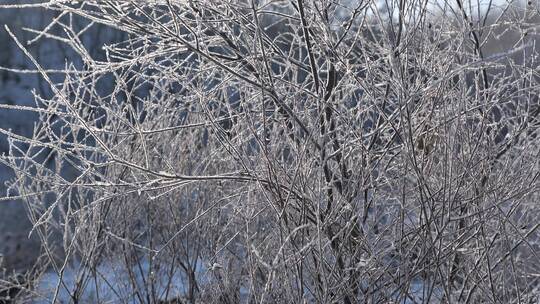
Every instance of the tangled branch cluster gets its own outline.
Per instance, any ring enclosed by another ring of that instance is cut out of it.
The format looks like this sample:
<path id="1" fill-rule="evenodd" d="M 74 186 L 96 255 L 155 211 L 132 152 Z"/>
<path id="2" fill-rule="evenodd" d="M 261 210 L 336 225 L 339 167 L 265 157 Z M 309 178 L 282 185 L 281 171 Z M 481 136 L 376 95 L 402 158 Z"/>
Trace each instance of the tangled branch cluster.
<path id="1" fill-rule="evenodd" d="M 118 299 L 146 303 L 173 301 L 228 303 L 536 303 L 539 294 L 538 153 L 539 100 L 538 7 L 532 4 L 477 8 L 474 3 L 447 3 L 416 0 L 379 1 L 230 0 L 92 1 L 51 1 L 36 5 L 57 12 L 57 18 L 35 38 L 61 41 L 78 53 L 82 62 L 66 65 L 59 82 L 34 59 L 36 68 L 54 91 L 53 98 L 36 97 L 36 108 L 8 107 L 39 113 L 40 120 L 31 139 L 3 130 L 10 137 L 11 151 L 1 159 L 17 172 L 10 189 L 27 204 L 50 266 L 60 276 L 53 298 L 67 288 L 71 300 L 77 303 L 91 286 L 106 286 L 108 294 L 96 292 L 96 302 Z M 82 39 L 86 30 L 97 24 L 125 33 L 125 40 L 103 46 L 104 60 L 93 59 Z M 62 280 L 67 268 L 76 268 L 76 284 L 69 286 Z M 113 284 L 108 272 L 128 273 L 125 280 Z M 74 26 L 73 17 L 87 20 L 84 27 Z M 12 35 L 29 58 L 33 55 Z M 62 243 L 52 241 L 60 233 Z"/>

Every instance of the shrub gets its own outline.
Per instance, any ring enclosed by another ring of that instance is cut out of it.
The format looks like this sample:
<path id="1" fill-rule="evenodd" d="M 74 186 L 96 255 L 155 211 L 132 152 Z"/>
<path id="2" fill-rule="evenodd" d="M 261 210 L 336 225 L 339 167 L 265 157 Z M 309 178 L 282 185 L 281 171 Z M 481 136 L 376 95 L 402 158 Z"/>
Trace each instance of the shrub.
<path id="1" fill-rule="evenodd" d="M 52 269 L 60 275 L 53 297 L 64 294 L 76 303 L 91 292 L 94 302 L 117 300 L 150 303 L 175 299 L 192 302 L 365 303 L 458 303 L 502 302 L 530 303 L 537 300 L 538 198 L 538 52 L 535 47 L 537 14 L 533 5 L 497 7 L 479 13 L 467 3 L 430 3 L 416 0 L 395 2 L 319 1 L 166 0 L 162 1 L 52 1 L 37 5 L 58 12 L 58 18 L 42 31 L 42 37 L 64 42 L 80 55 L 82 66 L 66 65 L 61 82 L 54 82 L 38 61 L 33 62 L 55 94 L 50 100 L 36 96 L 36 109 L 41 118 L 32 137 L 27 138 L 2 130 L 10 136 L 10 153 L 2 158 L 18 174 L 10 186 L 29 207 L 35 233 L 40 235 Z M 75 29 L 69 21 L 76 17 L 126 33 L 124 40 L 102 46 L 106 56 L 102 61 L 91 57 L 81 39 L 86 29 Z M 62 233 L 61 255 L 50 237 L 51 233 Z M 485 46 L 499 39 L 509 42 L 490 49 Z M 47 34 L 55 27 L 63 30 L 61 35 Z M 44 167 L 44 159 L 54 160 L 54 165 Z M 62 173 L 66 170 L 78 172 L 72 177 Z"/>

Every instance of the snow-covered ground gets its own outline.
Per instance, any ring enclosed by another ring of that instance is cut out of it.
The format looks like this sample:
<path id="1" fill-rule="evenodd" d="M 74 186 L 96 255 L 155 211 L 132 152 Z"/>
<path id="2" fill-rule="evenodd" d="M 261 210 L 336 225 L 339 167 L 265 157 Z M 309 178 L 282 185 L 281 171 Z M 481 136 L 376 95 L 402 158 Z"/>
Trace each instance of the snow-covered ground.
<path id="1" fill-rule="evenodd" d="M 153 299 L 152 292 L 161 300 L 170 300 L 187 294 L 187 277 L 177 269 L 171 273 L 168 267 L 162 267 L 160 271 L 152 270 L 148 259 L 144 259 L 128 268 L 121 262 L 105 264 L 97 267 L 94 273 L 87 277 L 78 296 L 80 303 L 140 303 L 139 296 L 146 300 L 147 293 Z M 41 296 L 36 298 L 34 303 L 40 304 L 53 303 L 70 303 L 81 278 L 81 264 L 66 267 L 61 274 L 51 269 L 41 277 L 36 292 Z M 196 275 L 203 278 L 209 274 L 203 263 L 198 262 Z M 150 290 L 150 285 L 154 285 L 155 291 Z M 149 280 L 154 280 L 155 284 L 148 284 Z"/>
<path id="2" fill-rule="evenodd" d="M 139 296 L 143 298 L 142 302 L 146 301 L 146 295 L 152 297 L 148 282 L 153 276 L 155 291 L 155 295 L 161 300 L 171 300 L 177 298 L 183 298 L 188 292 L 187 279 L 184 273 L 177 270 L 171 273 L 169 269 L 165 266 L 162 271 L 152 272 L 150 264 L 148 259 L 143 259 L 138 263 L 127 269 L 123 262 L 109 263 L 99 266 L 93 274 L 86 278 L 86 282 L 78 296 L 79 303 L 141 303 Z M 37 296 L 33 303 L 39 304 L 56 303 L 71 303 L 73 294 L 80 279 L 81 264 L 77 264 L 65 269 L 61 275 L 52 269 L 47 272 L 40 278 L 36 291 Z M 429 303 L 440 303 L 443 295 L 442 289 L 437 287 L 429 288 L 427 283 L 419 279 L 413 281 L 408 290 L 405 297 L 396 290 L 395 297 L 402 299 L 401 304 L 425 303 L 429 298 Z M 199 261 L 197 265 L 196 277 L 200 286 L 204 286 L 213 271 L 203 263 Z M 240 287 L 240 298 L 243 303 L 249 296 L 249 290 L 244 287 Z"/>

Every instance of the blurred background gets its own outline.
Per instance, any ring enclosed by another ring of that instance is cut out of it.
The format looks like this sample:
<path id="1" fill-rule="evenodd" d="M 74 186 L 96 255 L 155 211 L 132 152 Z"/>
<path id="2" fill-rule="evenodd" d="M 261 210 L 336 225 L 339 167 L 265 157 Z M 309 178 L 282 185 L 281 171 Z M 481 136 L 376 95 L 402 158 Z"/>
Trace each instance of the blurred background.
<path id="1" fill-rule="evenodd" d="M 48 70 L 62 69 L 67 64 L 81 65 L 80 59 L 61 42 L 53 39 L 42 38 L 36 39 L 36 33 L 31 29 L 44 29 L 59 13 L 36 8 L 0 8 L 0 46 L 0 104 L 27 106 L 35 106 L 35 95 L 47 99 L 52 95 L 49 85 L 36 73 L 32 71 L 36 69 L 10 36 L 4 26 L 4 23 L 20 41 L 25 44 L 36 59 Z M 41 254 L 39 243 L 35 236 L 30 236 L 31 224 L 28 217 L 24 203 L 19 200 L 0 201 L 0 274 L 21 273 L 27 271 Z M 0 108 L 0 129 L 10 130 L 14 133 L 31 137 L 37 117 L 36 113 Z M 95 58 L 103 58 L 101 46 L 106 43 L 110 43 L 121 40 L 123 34 L 99 25 L 90 26 L 81 38 L 87 49 L 91 51 L 90 55 Z M 0 163 L 0 197 L 4 197 L 6 193 L 5 181 L 13 177 L 12 173 L 4 164 Z M 9 146 L 7 136 L 0 132 L 0 153 L 9 153 Z M 74 23 L 81 28 L 90 25 L 87 21 L 73 19 Z M 0 5 L 23 3 L 30 1 L 8 1 L 2 0 Z M 52 80 L 60 80 L 57 74 L 51 73 Z M 71 173 L 65 172 L 66 176 Z"/>

